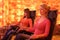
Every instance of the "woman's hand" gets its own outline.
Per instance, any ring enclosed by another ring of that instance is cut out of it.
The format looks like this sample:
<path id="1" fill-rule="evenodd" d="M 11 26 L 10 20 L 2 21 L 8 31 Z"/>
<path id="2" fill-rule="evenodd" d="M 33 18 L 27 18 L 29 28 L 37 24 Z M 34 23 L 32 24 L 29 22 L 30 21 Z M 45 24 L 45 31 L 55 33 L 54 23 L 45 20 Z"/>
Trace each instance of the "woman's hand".
<path id="1" fill-rule="evenodd" d="M 36 39 L 40 37 L 37 35 L 33 35 L 29 38 L 32 39 Z"/>

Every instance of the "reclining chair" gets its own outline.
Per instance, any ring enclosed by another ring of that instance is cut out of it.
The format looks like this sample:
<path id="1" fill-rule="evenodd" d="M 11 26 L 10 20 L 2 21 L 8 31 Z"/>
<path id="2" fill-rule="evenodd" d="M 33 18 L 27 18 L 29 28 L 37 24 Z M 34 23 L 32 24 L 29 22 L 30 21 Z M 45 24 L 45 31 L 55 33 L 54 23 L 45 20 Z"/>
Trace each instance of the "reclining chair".
<path id="1" fill-rule="evenodd" d="M 53 33 L 56 22 L 57 14 L 57 10 L 50 10 L 48 13 L 48 17 L 51 22 L 51 25 L 48 37 L 47 36 L 46 40 L 52 40 Z"/>

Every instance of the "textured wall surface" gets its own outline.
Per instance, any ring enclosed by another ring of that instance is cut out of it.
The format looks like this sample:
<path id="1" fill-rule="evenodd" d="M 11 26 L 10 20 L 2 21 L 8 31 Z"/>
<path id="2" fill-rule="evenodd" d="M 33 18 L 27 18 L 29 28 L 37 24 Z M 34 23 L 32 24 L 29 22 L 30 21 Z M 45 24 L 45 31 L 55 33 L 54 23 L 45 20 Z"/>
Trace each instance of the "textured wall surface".
<path id="1" fill-rule="evenodd" d="M 29 8 L 31 10 L 36 10 L 36 15 L 39 15 L 39 10 L 40 4 L 45 3 L 51 7 L 51 9 L 57 9 L 58 11 L 57 24 L 60 24 L 60 17 L 59 19 L 60 15 L 60 0 L 0 0 L 0 26 L 3 26 L 9 24 L 15 23 L 19 21 L 22 16 L 23 18 L 22 14 L 23 16 L 23 11 L 25 8 Z"/>

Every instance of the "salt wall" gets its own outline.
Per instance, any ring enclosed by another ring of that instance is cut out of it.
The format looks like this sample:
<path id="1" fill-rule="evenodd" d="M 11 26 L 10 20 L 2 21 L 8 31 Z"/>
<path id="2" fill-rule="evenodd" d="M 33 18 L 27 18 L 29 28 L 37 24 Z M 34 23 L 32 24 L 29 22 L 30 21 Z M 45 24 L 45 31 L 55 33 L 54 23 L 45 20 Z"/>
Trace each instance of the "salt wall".
<path id="1" fill-rule="evenodd" d="M 58 14 L 57 20 L 57 24 L 60 24 L 60 17 L 59 19 L 60 15 L 60 0 L 0 0 L 0 27 L 10 24 L 13 24 L 19 21 L 23 16 L 24 12 L 23 12 L 25 8 L 29 8 L 31 10 L 36 10 L 36 16 L 40 16 L 39 11 L 40 4 L 44 3 L 51 7 L 51 9 L 57 9 L 58 11 L 57 15 Z"/>

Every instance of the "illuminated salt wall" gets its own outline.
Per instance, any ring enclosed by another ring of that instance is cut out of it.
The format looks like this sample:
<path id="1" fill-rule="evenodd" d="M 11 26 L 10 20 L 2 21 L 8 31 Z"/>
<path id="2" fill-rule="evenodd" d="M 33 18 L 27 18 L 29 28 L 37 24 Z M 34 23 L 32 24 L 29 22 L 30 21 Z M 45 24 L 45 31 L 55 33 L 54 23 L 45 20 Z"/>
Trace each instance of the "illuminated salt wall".
<path id="1" fill-rule="evenodd" d="M 0 25 L 1 27 L 9 24 L 14 24 L 18 22 L 23 16 L 24 12 L 22 11 L 26 8 L 29 8 L 31 10 L 36 10 L 37 12 L 36 13 L 37 17 L 39 14 L 39 10 L 40 4 L 45 3 L 50 6 L 51 6 L 51 9 L 58 9 L 58 15 L 57 20 L 57 24 L 60 24 L 60 17 L 59 19 L 60 15 L 60 0 L 0 0 Z"/>

